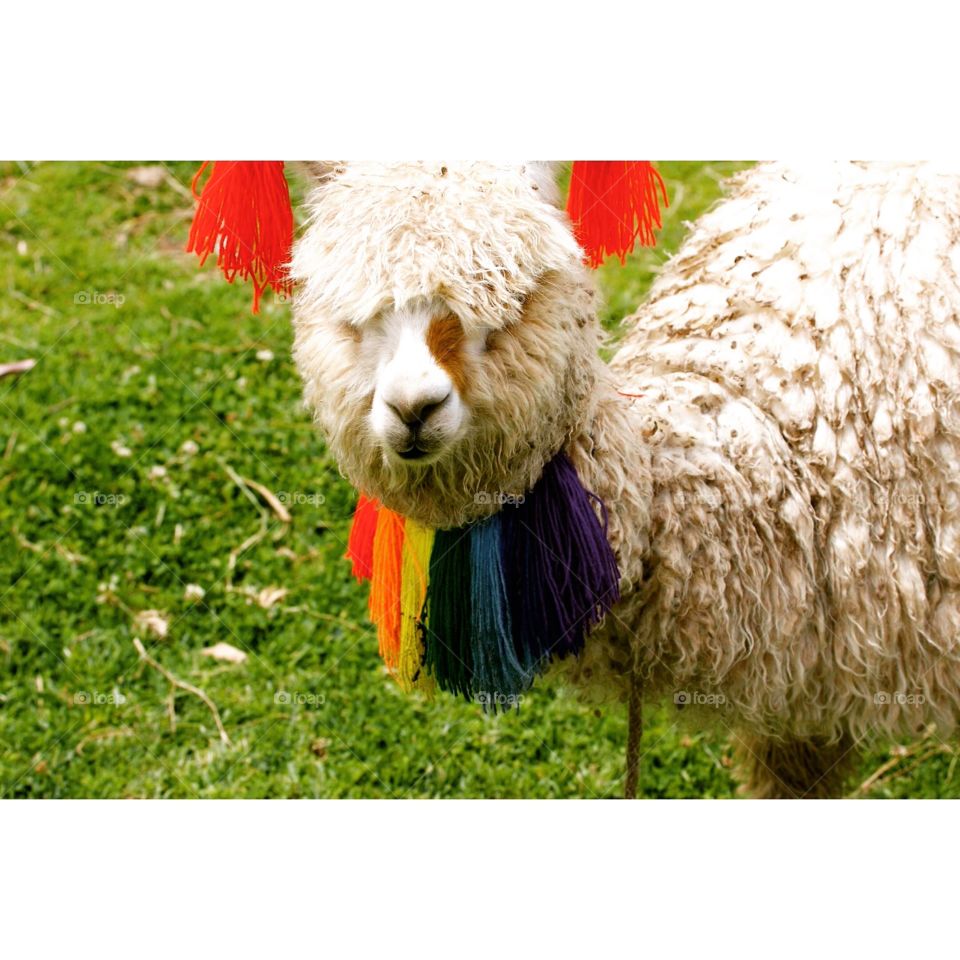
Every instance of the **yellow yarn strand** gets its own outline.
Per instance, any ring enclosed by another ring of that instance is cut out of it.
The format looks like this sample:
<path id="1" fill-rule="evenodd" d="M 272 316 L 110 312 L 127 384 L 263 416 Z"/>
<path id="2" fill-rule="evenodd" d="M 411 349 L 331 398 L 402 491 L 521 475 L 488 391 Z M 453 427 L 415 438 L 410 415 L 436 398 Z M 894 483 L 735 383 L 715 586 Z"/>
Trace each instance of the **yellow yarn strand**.
<path id="1" fill-rule="evenodd" d="M 430 558 L 435 532 L 407 518 L 405 522 L 404 540 L 402 552 L 400 605 L 401 611 L 399 660 L 397 674 L 397 680 L 405 693 L 417 688 L 428 695 L 433 695 L 434 681 L 422 668 L 424 650 L 420 633 L 417 626 L 426 594 Z"/>
<path id="2" fill-rule="evenodd" d="M 404 518 L 382 507 L 379 511 L 373 546 L 373 571 L 369 600 L 370 618 L 377 625 L 380 653 L 389 669 L 396 670 L 400 649 L 400 606 L 402 555 L 402 545 L 404 538 Z"/>

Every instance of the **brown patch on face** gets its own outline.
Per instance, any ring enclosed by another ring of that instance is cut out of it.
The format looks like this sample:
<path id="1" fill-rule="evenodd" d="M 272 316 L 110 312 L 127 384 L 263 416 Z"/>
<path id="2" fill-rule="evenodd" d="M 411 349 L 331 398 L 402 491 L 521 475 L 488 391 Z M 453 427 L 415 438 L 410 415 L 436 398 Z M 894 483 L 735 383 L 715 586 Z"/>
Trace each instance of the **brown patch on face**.
<path id="1" fill-rule="evenodd" d="M 426 336 L 426 344 L 436 362 L 448 375 L 460 395 L 464 396 L 466 385 L 466 374 L 464 366 L 464 331 L 458 318 L 451 313 L 431 321 Z"/>

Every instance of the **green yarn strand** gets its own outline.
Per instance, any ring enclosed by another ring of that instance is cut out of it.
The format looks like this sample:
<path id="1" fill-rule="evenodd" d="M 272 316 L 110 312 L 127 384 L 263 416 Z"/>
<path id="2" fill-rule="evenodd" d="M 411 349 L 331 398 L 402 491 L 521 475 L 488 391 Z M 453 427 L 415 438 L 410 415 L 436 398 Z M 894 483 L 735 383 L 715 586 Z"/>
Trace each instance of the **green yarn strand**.
<path id="1" fill-rule="evenodd" d="M 430 566 L 424 618 L 425 666 L 440 688 L 470 700 L 473 695 L 473 659 L 471 647 L 471 558 L 469 529 L 437 530 L 430 559 Z"/>

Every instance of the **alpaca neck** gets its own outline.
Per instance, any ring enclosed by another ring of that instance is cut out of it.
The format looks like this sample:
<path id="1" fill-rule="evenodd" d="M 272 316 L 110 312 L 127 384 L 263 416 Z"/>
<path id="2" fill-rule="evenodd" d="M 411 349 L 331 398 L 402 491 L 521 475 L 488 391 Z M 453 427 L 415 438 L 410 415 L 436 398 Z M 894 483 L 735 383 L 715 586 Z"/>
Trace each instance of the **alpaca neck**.
<path id="1" fill-rule="evenodd" d="M 622 604 L 608 619 L 610 632 L 629 623 L 621 633 L 647 668 L 652 686 L 673 687 L 685 680 L 713 689 L 743 666 L 758 643 L 788 643 L 813 662 L 818 602 L 818 566 L 811 504 L 786 444 L 761 412 L 713 381 L 687 372 L 635 374 L 623 394 L 614 389 L 615 368 L 599 376 L 580 432 L 571 443 L 571 455 L 585 485 L 603 499 L 609 512 L 608 535 L 620 564 Z"/>
<path id="2" fill-rule="evenodd" d="M 583 418 L 568 447 L 568 451 L 586 487 L 596 494 L 606 506 L 608 517 L 608 538 L 617 553 L 627 592 L 640 583 L 649 549 L 650 506 L 652 498 L 652 467 L 650 450 L 644 441 L 653 424 L 648 412 L 633 399 L 617 391 L 611 370 L 598 357 L 596 364 L 594 388 L 585 406 Z"/>

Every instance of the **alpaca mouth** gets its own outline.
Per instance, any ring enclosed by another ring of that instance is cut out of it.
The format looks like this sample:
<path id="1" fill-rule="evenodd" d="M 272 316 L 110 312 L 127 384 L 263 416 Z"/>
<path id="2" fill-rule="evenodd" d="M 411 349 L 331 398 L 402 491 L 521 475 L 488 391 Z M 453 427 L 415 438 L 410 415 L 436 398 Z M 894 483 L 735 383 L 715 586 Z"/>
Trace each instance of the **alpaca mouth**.
<path id="1" fill-rule="evenodd" d="M 437 441 L 433 438 L 424 441 L 415 431 L 411 431 L 402 441 L 398 438 L 385 440 L 383 444 L 384 455 L 396 465 L 410 469 L 418 469 L 435 461 L 441 456 L 446 447 L 446 443 Z"/>
<path id="2" fill-rule="evenodd" d="M 431 455 L 431 451 L 422 447 L 416 443 L 404 450 L 400 450 L 396 451 L 399 457 L 408 461 L 416 461 L 421 460 Z"/>
<path id="3" fill-rule="evenodd" d="M 448 447 L 448 441 L 433 438 L 429 441 L 422 440 L 418 437 L 410 437 L 404 445 L 396 443 L 384 443 L 385 456 L 402 470 L 420 470 L 435 463 L 443 457 Z"/>

